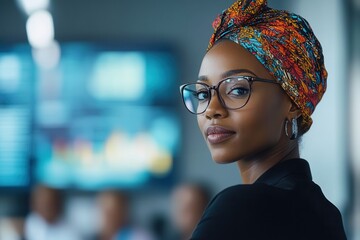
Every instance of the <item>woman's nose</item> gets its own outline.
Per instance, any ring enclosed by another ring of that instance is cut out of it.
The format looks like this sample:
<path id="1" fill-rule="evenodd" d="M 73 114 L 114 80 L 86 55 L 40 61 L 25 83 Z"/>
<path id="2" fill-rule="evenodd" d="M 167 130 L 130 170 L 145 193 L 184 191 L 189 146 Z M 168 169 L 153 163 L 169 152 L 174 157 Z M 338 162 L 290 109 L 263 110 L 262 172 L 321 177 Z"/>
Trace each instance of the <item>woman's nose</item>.
<path id="1" fill-rule="evenodd" d="M 206 118 L 210 119 L 217 118 L 222 118 L 227 116 L 228 112 L 228 111 L 223 105 L 221 101 L 217 91 L 214 91 L 214 93 L 211 97 L 209 104 L 205 112 L 205 114 Z"/>

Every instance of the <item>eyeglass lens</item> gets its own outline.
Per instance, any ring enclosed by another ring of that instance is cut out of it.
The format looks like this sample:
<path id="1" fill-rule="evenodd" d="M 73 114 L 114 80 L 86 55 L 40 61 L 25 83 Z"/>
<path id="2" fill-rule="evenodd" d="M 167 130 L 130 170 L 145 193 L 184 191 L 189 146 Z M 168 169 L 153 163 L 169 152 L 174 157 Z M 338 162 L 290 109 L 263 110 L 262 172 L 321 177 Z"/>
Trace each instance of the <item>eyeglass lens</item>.
<path id="1" fill-rule="evenodd" d="M 240 78 L 231 78 L 221 81 L 218 86 L 213 89 L 217 89 L 217 93 L 219 93 L 220 101 L 226 108 L 231 109 L 237 109 L 243 107 L 247 102 L 249 98 L 250 94 L 250 84 L 248 80 L 244 78 Z M 203 83 L 195 83 L 193 84 L 188 84 L 183 87 L 182 92 L 183 100 L 188 110 L 193 113 L 197 114 L 204 113 L 209 104 L 211 97 L 211 88 L 207 85 Z"/>

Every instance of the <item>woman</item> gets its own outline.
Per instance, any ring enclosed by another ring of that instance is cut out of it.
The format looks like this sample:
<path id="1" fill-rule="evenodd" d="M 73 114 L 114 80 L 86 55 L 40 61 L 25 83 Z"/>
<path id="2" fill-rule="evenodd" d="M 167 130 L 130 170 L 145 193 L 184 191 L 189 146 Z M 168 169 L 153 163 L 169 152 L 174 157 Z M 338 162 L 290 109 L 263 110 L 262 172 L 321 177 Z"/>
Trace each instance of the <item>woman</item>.
<path id="1" fill-rule="evenodd" d="M 325 91 L 327 74 L 324 64 L 321 46 L 306 20 L 296 14 L 268 8 L 265 0 L 244 0 L 236 2 L 215 19 L 213 26 L 215 31 L 210 40 L 208 50 L 202 62 L 197 83 L 184 84 L 180 89 L 185 105 L 190 112 L 197 114 L 198 124 L 214 160 L 218 163 L 229 163 L 236 162 L 239 168 L 243 184 L 227 188 L 221 192 L 211 201 L 194 231 L 191 239 L 320 239 L 346 239 L 340 213 L 337 208 L 326 199 L 321 190 L 312 180 L 308 162 L 299 156 L 299 140 L 303 134 L 309 130 L 312 122 L 311 115 Z"/>

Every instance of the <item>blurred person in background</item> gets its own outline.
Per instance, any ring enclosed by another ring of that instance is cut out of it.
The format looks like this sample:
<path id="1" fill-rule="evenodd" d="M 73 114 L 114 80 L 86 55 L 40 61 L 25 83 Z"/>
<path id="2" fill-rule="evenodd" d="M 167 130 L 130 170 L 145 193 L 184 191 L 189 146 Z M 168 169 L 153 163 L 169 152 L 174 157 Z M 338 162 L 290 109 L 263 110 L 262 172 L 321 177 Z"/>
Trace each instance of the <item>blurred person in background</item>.
<path id="1" fill-rule="evenodd" d="M 81 238 L 77 231 L 69 224 L 65 221 L 63 212 L 64 200 L 61 191 L 57 189 L 49 187 L 45 185 L 36 185 L 32 191 L 31 202 L 31 213 L 27 217 L 25 223 L 25 236 L 26 240 L 80 240 Z"/>
<path id="2" fill-rule="evenodd" d="M 189 239 L 191 235 L 202 215 L 211 197 L 210 192 L 206 186 L 201 184 L 189 183 L 185 183 L 179 185 L 175 187 L 172 193 L 172 220 L 175 230 L 170 234 L 169 239 L 174 240 L 185 240 Z"/>
<path id="3" fill-rule="evenodd" d="M 313 239 L 342 240 L 346 238 L 340 211 L 324 195 L 320 187 L 312 181 L 310 167 L 307 161 L 300 158 L 299 147 L 299 138 L 309 130 L 312 123 L 311 115 L 325 92 L 327 76 L 321 46 L 307 21 L 297 14 L 268 7 L 266 0 L 239 0 L 218 16 L 213 23 L 214 31 L 207 50 L 200 67 L 198 80 L 194 83 L 184 84 L 180 88 L 184 104 L 190 112 L 197 115 L 198 124 L 215 162 L 224 164 L 237 162 L 243 184 L 232 186 L 222 191 L 210 202 L 190 239 L 285 239 Z"/>
<path id="4" fill-rule="evenodd" d="M 98 201 L 100 213 L 100 230 L 98 236 L 95 237 L 96 240 L 149 240 L 153 239 L 151 235 L 146 231 L 133 224 L 130 220 L 130 203 L 129 198 L 127 194 L 123 192 L 115 190 L 107 190 L 99 193 L 98 197 Z"/>
<path id="5" fill-rule="evenodd" d="M 1 218 L 0 216 L 0 240 L 4 239 L 5 240 L 26 240 L 24 234 L 24 218 L 15 216 L 17 217 L 8 216 L 10 217 L 5 217 Z"/>

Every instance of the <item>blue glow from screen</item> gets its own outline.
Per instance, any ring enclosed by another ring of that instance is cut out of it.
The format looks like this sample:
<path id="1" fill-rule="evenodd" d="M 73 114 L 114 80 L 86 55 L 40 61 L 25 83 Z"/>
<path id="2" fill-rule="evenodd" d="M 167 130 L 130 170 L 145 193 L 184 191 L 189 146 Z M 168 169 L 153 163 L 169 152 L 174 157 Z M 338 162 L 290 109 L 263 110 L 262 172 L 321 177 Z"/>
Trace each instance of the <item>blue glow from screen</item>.
<path id="1" fill-rule="evenodd" d="M 27 187 L 30 183 L 30 167 L 29 162 L 31 151 L 32 102 L 33 90 L 33 85 L 35 77 L 34 65 L 31 58 L 31 49 L 28 45 L 4 46 L 0 45 L 0 50 L 0 187 L 9 187 L 20 188 Z"/>
<path id="2" fill-rule="evenodd" d="M 12 106 L 13 107 L 0 108 L 0 170 L 0 186 L 8 186 L 17 187 L 29 184 L 28 166 L 29 146 L 30 135 L 29 132 L 30 125 L 29 116 L 29 112 L 26 108 L 19 106 L 18 107 Z"/>
<path id="3" fill-rule="evenodd" d="M 126 53 L 112 52 L 103 52 L 96 58 L 93 70 L 92 78 L 89 83 L 89 91 L 94 97 L 100 100 L 115 100 L 119 99 L 130 100 L 137 100 L 144 94 L 146 81 L 145 70 L 146 64 L 144 56 L 141 52 L 130 52 Z"/>
<path id="4" fill-rule="evenodd" d="M 108 187 L 135 187 L 148 185 L 152 182 L 169 183 L 175 172 L 174 165 L 180 142 L 180 121 L 175 108 L 177 103 L 175 95 L 168 92 L 177 92 L 177 66 L 174 54 L 169 50 L 139 49 L 124 50 L 92 44 L 61 44 L 62 56 L 58 69 L 52 73 L 56 75 L 53 81 L 40 80 L 38 98 L 35 146 L 36 166 L 36 179 L 58 187 L 85 189 L 98 189 Z M 56 93 L 49 97 L 49 90 Z"/>
<path id="5" fill-rule="evenodd" d="M 180 122 L 176 107 L 178 103 L 178 96 L 172 93 L 178 92 L 178 77 L 176 57 L 172 50 L 161 47 L 126 47 L 87 43 L 62 43 L 61 48 L 61 58 L 58 66 L 52 69 L 43 69 L 36 66 L 32 57 L 31 48 L 27 45 L 0 46 L 0 187 L 29 187 L 31 179 L 64 188 L 87 189 L 91 190 L 111 187 L 118 188 L 129 188 L 147 186 L 154 184 L 170 185 L 175 175 L 175 163 L 178 158 L 181 133 Z M 32 156 L 35 164 L 29 162 Z"/>

